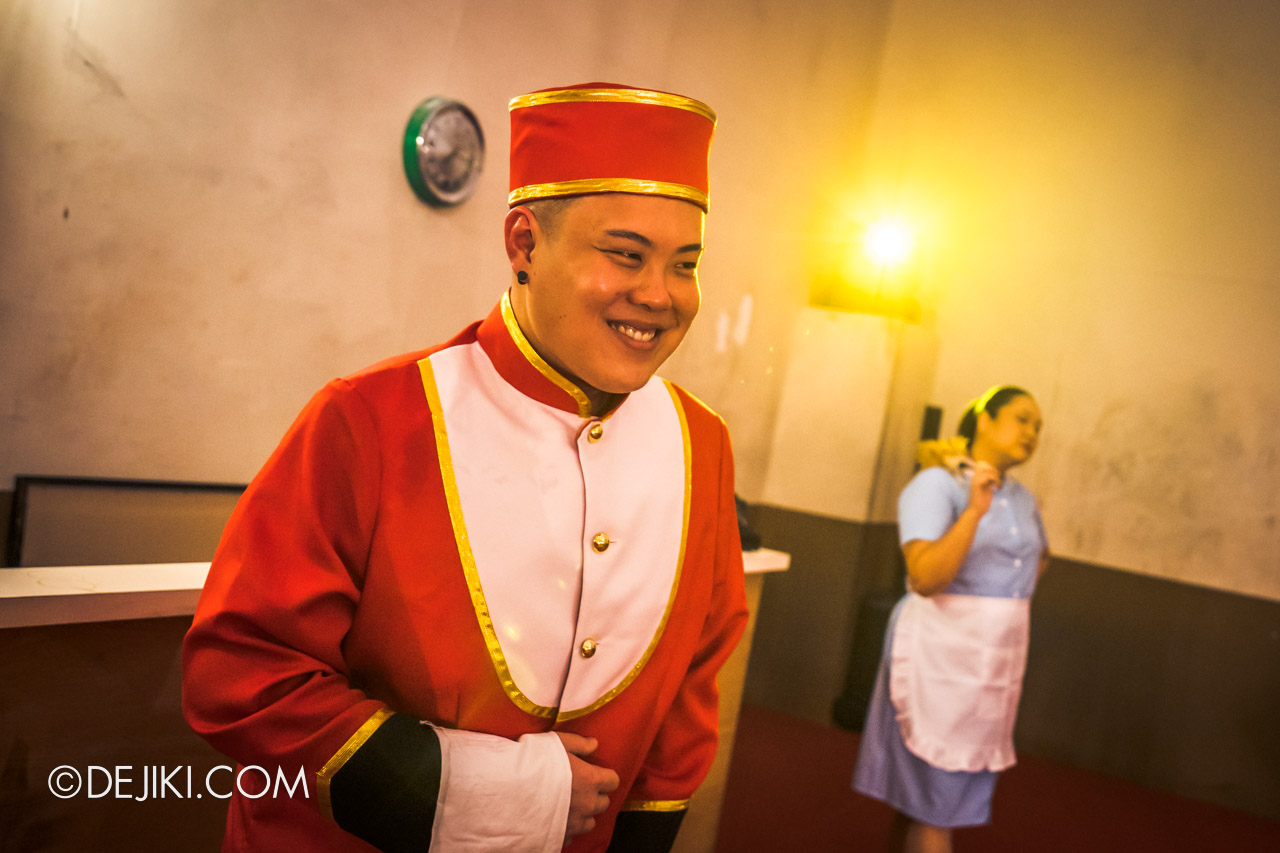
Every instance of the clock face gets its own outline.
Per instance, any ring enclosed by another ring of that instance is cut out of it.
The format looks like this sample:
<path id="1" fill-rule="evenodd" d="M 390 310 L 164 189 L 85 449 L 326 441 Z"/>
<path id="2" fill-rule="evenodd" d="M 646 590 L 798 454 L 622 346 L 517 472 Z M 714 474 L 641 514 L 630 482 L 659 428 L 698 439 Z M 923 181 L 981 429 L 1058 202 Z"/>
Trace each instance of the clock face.
<path id="1" fill-rule="evenodd" d="M 432 97 L 423 102 L 415 111 L 409 122 L 404 141 L 404 163 L 410 183 L 421 199 L 436 206 L 458 205 L 474 192 L 483 165 L 484 153 L 483 134 L 476 118 L 467 107 L 459 102 L 439 97 Z"/>

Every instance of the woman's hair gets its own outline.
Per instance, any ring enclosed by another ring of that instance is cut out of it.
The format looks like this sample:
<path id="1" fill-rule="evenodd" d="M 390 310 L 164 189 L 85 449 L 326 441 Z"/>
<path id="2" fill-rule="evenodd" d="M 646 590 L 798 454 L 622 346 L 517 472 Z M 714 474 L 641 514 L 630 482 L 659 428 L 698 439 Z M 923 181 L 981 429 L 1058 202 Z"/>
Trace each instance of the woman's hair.
<path id="1" fill-rule="evenodd" d="M 1031 397 L 1030 393 L 1021 387 L 1009 385 L 1000 385 L 990 389 L 980 397 L 971 402 L 965 410 L 958 425 L 957 434 L 962 437 L 971 445 L 976 435 L 978 413 L 985 412 L 992 418 L 997 417 L 1000 410 L 1009 402 L 1019 396 Z"/>

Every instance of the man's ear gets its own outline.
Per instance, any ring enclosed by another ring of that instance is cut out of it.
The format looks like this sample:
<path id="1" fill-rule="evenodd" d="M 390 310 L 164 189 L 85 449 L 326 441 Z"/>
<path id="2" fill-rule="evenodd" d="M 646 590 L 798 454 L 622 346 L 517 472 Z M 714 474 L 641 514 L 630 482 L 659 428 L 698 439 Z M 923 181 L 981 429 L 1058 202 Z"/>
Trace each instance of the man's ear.
<path id="1" fill-rule="evenodd" d="M 516 206 L 509 211 L 504 221 L 504 242 L 509 259 L 514 263 L 526 268 L 531 262 L 531 255 L 541 235 L 533 214 L 526 206 Z"/>

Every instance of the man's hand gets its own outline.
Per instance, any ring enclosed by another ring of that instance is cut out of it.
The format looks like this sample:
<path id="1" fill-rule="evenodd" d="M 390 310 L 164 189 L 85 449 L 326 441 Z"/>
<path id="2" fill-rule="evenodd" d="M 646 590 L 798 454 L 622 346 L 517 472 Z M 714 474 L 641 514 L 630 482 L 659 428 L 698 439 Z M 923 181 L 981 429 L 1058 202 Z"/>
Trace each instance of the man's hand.
<path id="1" fill-rule="evenodd" d="M 556 732 L 568 754 L 572 777 L 571 798 L 565 840 L 566 847 L 574 837 L 591 831 L 595 825 L 595 816 L 605 811 L 609 806 L 608 794 L 619 786 L 619 776 L 612 770 L 592 764 L 582 759 L 596 751 L 597 739 L 566 732 Z"/>

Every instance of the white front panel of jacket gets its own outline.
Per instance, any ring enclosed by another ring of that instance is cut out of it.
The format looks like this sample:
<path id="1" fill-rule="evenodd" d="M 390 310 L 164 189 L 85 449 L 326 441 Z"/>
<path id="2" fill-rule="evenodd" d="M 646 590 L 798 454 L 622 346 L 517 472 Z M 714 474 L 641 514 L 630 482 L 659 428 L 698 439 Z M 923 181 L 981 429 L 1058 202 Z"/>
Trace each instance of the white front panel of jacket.
<path id="1" fill-rule="evenodd" d="M 676 405 L 662 380 L 654 378 L 604 421 L 587 420 L 536 402 L 505 382 L 477 343 L 448 348 L 431 356 L 462 513 L 483 592 L 499 644 L 516 687 L 532 702 L 566 712 L 586 707 L 619 684 L 644 655 L 663 621 L 680 560 L 686 495 L 684 437 Z M 603 532 L 610 541 L 604 552 L 593 549 L 592 538 Z M 604 435 L 597 441 L 589 440 L 590 426 L 599 423 Z M 580 652 L 589 639 L 596 649 L 589 658 Z"/>

